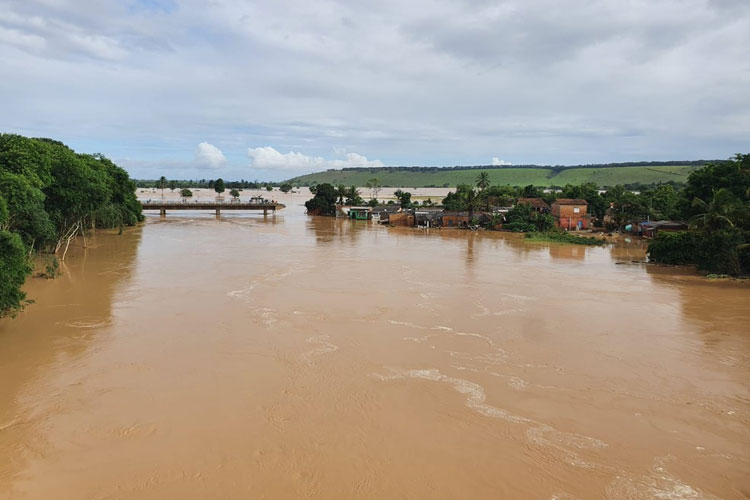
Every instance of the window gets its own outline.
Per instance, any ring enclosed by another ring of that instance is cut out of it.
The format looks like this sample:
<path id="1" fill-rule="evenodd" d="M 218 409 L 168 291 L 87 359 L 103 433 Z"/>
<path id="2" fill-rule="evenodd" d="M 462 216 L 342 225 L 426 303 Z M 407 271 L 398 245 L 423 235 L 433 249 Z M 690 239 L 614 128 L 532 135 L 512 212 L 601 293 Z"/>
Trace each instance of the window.
<path id="1" fill-rule="evenodd" d="M 578 207 L 574 207 L 573 210 L 574 213 L 580 213 L 580 208 Z"/>

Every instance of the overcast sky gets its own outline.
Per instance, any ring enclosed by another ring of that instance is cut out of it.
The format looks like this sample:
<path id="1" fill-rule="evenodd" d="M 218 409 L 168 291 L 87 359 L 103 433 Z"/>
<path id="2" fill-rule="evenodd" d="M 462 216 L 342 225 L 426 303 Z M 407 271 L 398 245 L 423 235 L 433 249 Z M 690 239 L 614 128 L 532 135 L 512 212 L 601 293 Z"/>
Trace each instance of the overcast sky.
<path id="1" fill-rule="evenodd" d="M 326 168 L 393 165 L 567 164 L 644 160 L 726 158 L 738 152 L 750 152 L 750 0 L 281 0 L 257 2 L 234 0 L 0 0 L 0 131 L 56 138 L 83 152 L 102 152 L 139 177 L 281 179 Z"/>

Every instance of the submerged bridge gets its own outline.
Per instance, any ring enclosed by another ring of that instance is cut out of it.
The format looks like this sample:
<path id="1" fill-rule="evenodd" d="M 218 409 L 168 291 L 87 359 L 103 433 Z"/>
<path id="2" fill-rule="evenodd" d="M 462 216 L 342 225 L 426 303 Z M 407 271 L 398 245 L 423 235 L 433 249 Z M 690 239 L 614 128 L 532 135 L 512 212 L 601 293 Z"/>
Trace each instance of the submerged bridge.
<path id="1" fill-rule="evenodd" d="M 255 200 L 246 201 L 232 201 L 228 202 L 220 201 L 189 201 L 185 200 L 181 201 L 150 200 L 140 201 L 143 210 L 159 210 L 161 216 L 165 216 L 168 210 L 215 210 L 217 217 L 222 210 L 263 211 L 263 215 L 267 215 L 269 211 L 275 214 L 275 211 L 285 208 L 283 204 L 267 200 Z"/>

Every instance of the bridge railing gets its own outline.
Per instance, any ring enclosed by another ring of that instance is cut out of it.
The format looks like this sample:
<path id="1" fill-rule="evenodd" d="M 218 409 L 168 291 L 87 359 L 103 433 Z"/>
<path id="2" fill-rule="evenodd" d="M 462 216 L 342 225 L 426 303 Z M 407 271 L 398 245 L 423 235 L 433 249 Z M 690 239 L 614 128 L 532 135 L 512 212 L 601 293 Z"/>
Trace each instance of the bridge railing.
<path id="1" fill-rule="evenodd" d="M 173 205 L 177 206 L 188 205 L 218 205 L 241 206 L 264 206 L 277 205 L 277 201 L 269 200 L 229 201 L 221 200 L 206 201 L 190 200 L 159 200 L 149 199 L 147 200 L 139 200 L 143 206 L 153 205 L 156 206 Z"/>

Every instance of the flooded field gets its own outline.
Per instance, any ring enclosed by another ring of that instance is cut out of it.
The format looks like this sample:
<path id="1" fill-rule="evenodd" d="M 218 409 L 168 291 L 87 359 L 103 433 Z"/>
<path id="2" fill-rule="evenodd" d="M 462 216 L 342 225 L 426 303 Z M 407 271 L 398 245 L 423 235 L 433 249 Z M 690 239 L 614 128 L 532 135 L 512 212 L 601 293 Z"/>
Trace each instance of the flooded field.
<path id="1" fill-rule="evenodd" d="M 644 259 L 645 246 L 638 240 L 603 248 L 524 243 L 517 235 L 449 230 L 425 231 L 379 227 L 365 222 L 306 217 L 300 204 L 310 195 L 273 195 L 288 207 L 276 216 L 180 212 L 161 218 L 152 213 L 144 225 L 118 234 L 101 232 L 71 250 L 56 280 L 31 279 L 26 288 L 33 303 L 17 319 L 0 321 L 0 499 L 390 498 L 691 499 L 748 498 L 750 487 L 750 286 L 736 281 L 710 281 L 689 272 L 634 263 Z"/>

